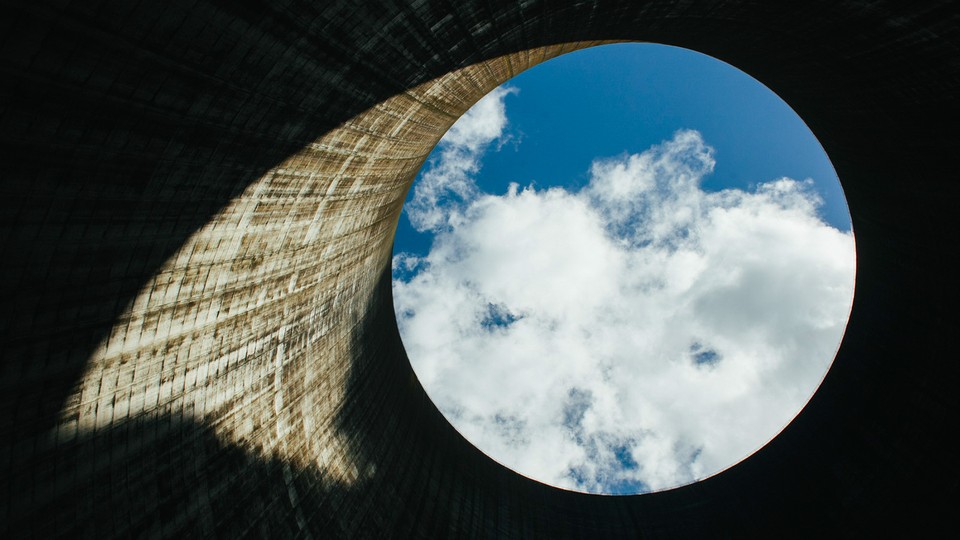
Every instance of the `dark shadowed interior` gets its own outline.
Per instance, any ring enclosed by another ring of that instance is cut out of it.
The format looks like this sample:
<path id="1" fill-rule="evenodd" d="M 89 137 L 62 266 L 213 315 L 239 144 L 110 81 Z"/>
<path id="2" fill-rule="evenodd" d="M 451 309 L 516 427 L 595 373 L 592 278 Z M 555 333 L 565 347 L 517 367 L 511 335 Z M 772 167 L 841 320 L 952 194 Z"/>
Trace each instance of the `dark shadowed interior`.
<path id="1" fill-rule="evenodd" d="M 746 1 L 317 1 L 15 2 L 0 16 L 0 134 L 3 156 L 0 239 L 3 260 L 0 389 L 0 537 L 482 537 L 535 538 L 861 536 L 900 530 L 916 533 L 956 524 L 957 452 L 943 440 L 956 426 L 958 365 L 955 350 L 957 281 L 949 260 L 955 245 L 960 77 L 960 5 L 944 0 L 901 2 L 804 2 L 794 6 Z M 471 446 L 445 421 L 419 386 L 398 337 L 390 290 L 390 247 L 404 197 L 422 161 L 449 126 L 485 93 L 522 70 L 562 53 L 616 39 L 683 46 L 732 63 L 775 91 L 806 121 L 834 163 L 848 200 L 857 246 L 856 294 L 848 329 L 830 373 L 803 412 L 761 451 L 721 474 L 682 488 L 631 497 L 590 496 L 545 486 L 502 467 Z"/>

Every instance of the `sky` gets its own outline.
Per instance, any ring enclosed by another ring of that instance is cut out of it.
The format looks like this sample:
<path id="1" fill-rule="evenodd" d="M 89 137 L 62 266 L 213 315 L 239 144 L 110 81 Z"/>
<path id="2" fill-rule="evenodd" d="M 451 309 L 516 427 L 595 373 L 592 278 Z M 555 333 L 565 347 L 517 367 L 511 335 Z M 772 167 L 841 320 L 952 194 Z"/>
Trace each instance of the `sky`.
<path id="1" fill-rule="evenodd" d="M 807 402 L 830 366 L 845 327 L 853 295 L 855 252 L 849 217 L 836 174 L 812 133 L 785 103 L 755 80 L 728 65 L 690 50 L 647 44 L 622 44 L 577 51 L 533 68 L 486 95 L 451 128 L 428 159 L 407 198 L 394 246 L 393 296 L 399 329 L 414 371 L 433 401 L 457 430 L 488 456 L 530 478 L 568 490 L 617 495 L 664 490 L 711 476 L 746 458 L 777 434 Z"/>

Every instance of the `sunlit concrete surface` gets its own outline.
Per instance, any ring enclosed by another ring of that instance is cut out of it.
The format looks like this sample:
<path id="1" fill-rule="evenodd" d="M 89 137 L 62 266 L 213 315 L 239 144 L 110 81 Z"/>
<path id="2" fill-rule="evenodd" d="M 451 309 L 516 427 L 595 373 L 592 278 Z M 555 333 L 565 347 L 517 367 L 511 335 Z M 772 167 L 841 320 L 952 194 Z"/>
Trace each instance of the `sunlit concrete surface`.
<path id="1" fill-rule="evenodd" d="M 3 257 L 0 387 L 0 537 L 86 537 L 581 537 L 765 537 L 922 531 L 951 523 L 960 478 L 944 436 L 956 426 L 956 281 L 944 255 L 953 249 L 957 133 L 960 86 L 960 8 L 947 0 L 905 4 L 812 2 L 794 8 L 746 2 L 392 2 L 227 4 L 178 0 L 151 4 L 76 2 L 7 4 L 0 20 L 0 135 L 3 151 L 0 246 Z M 850 323 L 833 368 L 807 408 L 782 434 L 748 460 L 708 480 L 678 489 L 634 497 L 591 496 L 544 486 L 503 468 L 472 447 L 444 420 L 417 384 L 399 340 L 390 299 L 390 247 L 403 199 L 419 167 L 440 136 L 474 101 L 524 68 L 602 40 L 650 41 L 689 47 L 733 64 L 776 91 L 807 121 L 838 169 L 857 236 L 857 291 Z"/>
<path id="2" fill-rule="evenodd" d="M 391 255 L 391 242 L 406 191 L 427 155 L 449 126 L 486 93 L 529 66 L 591 43 L 546 47 L 495 58 L 450 73 L 394 96 L 338 126 L 257 179 L 184 243 L 143 287 L 87 363 L 82 380 L 67 398 L 56 433 L 59 440 L 108 428 L 115 423 L 145 417 L 152 420 L 171 414 L 208 425 L 220 440 L 245 448 L 264 458 L 276 457 L 299 467 L 319 467 L 325 480 L 350 485 L 361 475 L 375 475 L 376 462 L 357 464 L 349 442 L 337 428 L 336 417 L 344 406 L 353 363 L 353 340 Z"/>

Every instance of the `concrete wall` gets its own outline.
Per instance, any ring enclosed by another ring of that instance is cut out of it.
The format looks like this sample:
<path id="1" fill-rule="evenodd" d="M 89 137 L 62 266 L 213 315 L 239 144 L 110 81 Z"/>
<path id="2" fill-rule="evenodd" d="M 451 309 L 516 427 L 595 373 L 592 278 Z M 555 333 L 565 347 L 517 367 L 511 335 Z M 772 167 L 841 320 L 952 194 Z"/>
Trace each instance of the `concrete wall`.
<path id="1" fill-rule="evenodd" d="M 3 265 L 0 389 L 0 536 L 236 537 L 692 537 L 914 531 L 954 520 L 947 508 L 960 479 L 941 434 L 956 425 L 955 280 L 941 262 L 952 241 L 960 65 L 960 10 L 948 2 L 870 3 L 809 2 L 793 8 L 747 2 L 298 2 L 235 3 L 177 0 L 161 3 L 87 2 L 9 5 L 0 27 L 0 131 L 4 160 L 0 216 Z M 593 496 L 546 487 L 503 468 L 465 442 L 439 414 L 416 382 L 398 337 L 390 299 L 389 253 L 403 198 L 423 160 L 446 129 L 481 95 L 525 68 L 600 40 L 652 41 L 691 47 L 742 68 L 781 95 L 809 124 L 833 160 L 848 197 L 858 249 L 857 293 L 848 333 L 823 387 L 793 424 L 754 457 L 702 483 L 634 498 Z"/>

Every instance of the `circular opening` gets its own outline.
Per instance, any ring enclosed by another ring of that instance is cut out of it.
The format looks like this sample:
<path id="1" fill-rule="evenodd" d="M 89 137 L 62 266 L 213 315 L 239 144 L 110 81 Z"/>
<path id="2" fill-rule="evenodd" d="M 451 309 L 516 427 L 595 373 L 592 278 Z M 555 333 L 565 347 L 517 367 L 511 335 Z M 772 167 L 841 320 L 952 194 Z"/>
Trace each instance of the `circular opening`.
<path id="1" fill-rule="evenodd" d="M 802 409 L 828 370 L 843 334 L 853 298 L 855 249 L 849 216 L 838 179 L 821 146 L 797 114 L 764 85 L 723 62 L 689 50 L 652 44 L 617 44 L 575 52 L 537 66 L 492 91 L 456 122 L 429 157 L 406 201 L 394 247 L 393 290 L 398 326 L 412 365 L 429 396 L 456 429 L 487 455 L 521 474 L 550 485 L 589 493 L 636 494 L 676 487 L 716 474 L 749 456 L 778 433 Z"/>

